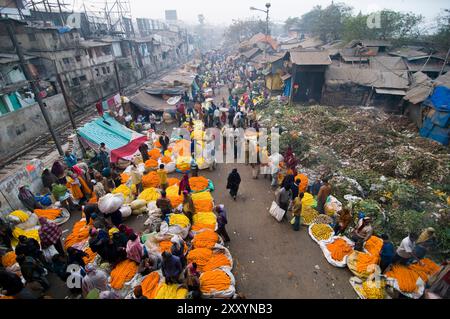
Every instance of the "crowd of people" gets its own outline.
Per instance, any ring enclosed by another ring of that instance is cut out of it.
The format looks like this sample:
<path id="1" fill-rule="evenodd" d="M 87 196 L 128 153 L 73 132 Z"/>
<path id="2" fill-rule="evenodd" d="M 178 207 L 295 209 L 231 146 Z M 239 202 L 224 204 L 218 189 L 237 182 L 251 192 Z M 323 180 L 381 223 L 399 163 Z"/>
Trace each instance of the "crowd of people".
<path id="1" fill-rule="evenodd" d="M 170 250 L 159 255 L 149 252 L 141 240 L 141 233 L 125 225 L 119 210 L 106 215 L 100 211 L 97 201 L 121 185 L 121 170 L 110 162 L 108 152 L 103 142 L 98 150 L 88 149 L 86 159 L 80 161 L 73 153 L 66 152 L 62 161 L 56 161 L 50 169 L 45 169 L 42 175 L 42 182 L 47 191 L 71 213 L 82 211 L 89 226 L 89 248 L 112 267 L 127 259 L 138 263 L 138 272 L 144 276 L 161 269 L 166 283 L 179 283 L 188 289 L 190 298 L 201 298 L 199 274 L 196 263 L 188 263 L 183 249 L 190 242 L 177 236 Z M 256 105 L 259 98 L 265 99 L 269 97 L 253 68 L 214 52 L 205 55 L 195 82 L 199 90 L 182 96 L 176 107 L 176 117 L 180 127 L 185 123 L 192 129 L 194 120 L 201 120 L 206 128 L 213 127 L 254 128 L 258 131 L 260 127 L 256 115 Z M 18 298 L 38 298 L 44 296 L 51 286 L 47 278 L 48 272 L 54 272 L 64 281 L 75 274 L 67 270 L 69 265 L 77 265 L 82 269 L 75 275 L 80 277 L 83 286 L 72 291 L 88 298 L 97 292 L 97 298 L 116 299 L 120 298 L 109 285 L 107 272 L 91 263 L 85 263 L 86 252 L 73 247 L 65 249 L 61 242 L 62 232 L 60 226 L 44 218 L 39 218 L 40 227 L 39 232 L 40 241 L 20 235 L 14 251 L 24 282 L 16 273 L 0 268 L 0 283 L 3 295 Z M 276 202 L 281 209 L 292 214 L 292 226 L 294 231 L 299 231 L 302 223 L 303 199 L 306 193 L 312 194 L 317 202 L 316 209 L 319 214 L 325 214 L 325 206 L 328 198 L 333 192 L 329 172 L 311 182 L 305 173 L 296 172 L 300 164 L 290 146 L 283 155 L 286 173 L 280 181 L 281 170 L 277 167 L 271 169 L 272 186 L 276 188 Z M 380 257 L 380 266 L 383 273 L 393 264 L 419 263 L 435 245 L 435 230 L 427 227 L 419 235 L 414 232 L 409 233 L 396 249 L 387 234 L 379 234 L 383 241 Z M 372 220 L 362 212 L 353 212 L 351 207 L 344 207 L 334 214 L 332 225 L 335 235 L 348 235 L 355 244 L 355 251 L 363 251 L 364 244 L 374 233 Z M 183 196 L 181 212 L 173 207 L 166 193 L 168 176 L 162 163 L 157 170 L 161 185 L 161 197 L 155 202 L 163 220 L 171 213 L 182 213 L 192 222 L 195 211 L 188 174 L 184 174 L 179 184 L 179 195 Z M 430 282 L 430 291 L 439 295 L 448 296 L 449 269 L 447 264 L 434 281 Z M 213 209 L 217 219 L 217 232 L 225 242 L 231 241 L 226 229 L 228 221 L 224 205 L 216 205 Z M 45 207 L 27 187 L 22 186 L 18 195 L 25 208 L 31 211 Z M 227 187 L 233 200 L 237 199 L 241 178 L 236 168 L 228 176 Z M 12 230 L 2 222 L 0 236 L 3 256 L 13 249 L 11 242 Z M 142 175 L 134 164 L 130 176 L 138 194 L 142 191 Z M 169 148 L 170 139 L 163 130 L 158 140 L 163 154 Z M 214 98 L 224 86 L 228 89 L 228 99 L 222 98 L 220 103 L 214 102 Z M 141 285 L 134 287 L 133 299 L 145 299 Z M 147 145 L 143 144 L 139 149 L 144 162 L 149 159 Z M 149 120 L 152 130 L 156 131 L 156 116 L 150 113 Z M 127 124 L 131 127 L 144 121 L 142 117 L 135 121 L 129 118 Z M 259 159 L 257 164 L 252 164 L 255 179 L 259 174 Z M 50 260 L 45 255 L 50 246 L 56 250 Z M 198 169 L 191 167 L 191 176 L 198 177 Z"/>

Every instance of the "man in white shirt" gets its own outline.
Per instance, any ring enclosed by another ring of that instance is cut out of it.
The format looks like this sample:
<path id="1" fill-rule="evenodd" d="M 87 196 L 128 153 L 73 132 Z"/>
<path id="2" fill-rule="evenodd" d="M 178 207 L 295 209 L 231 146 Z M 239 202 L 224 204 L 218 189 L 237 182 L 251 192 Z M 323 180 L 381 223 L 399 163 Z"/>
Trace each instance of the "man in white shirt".
<path id="1" fill-rule="evenodd" d="M 404 265 L 408 265 L 409 264 L 414 260 L 418 260 L 420 259 L 416 257 L 413 252 L 414 251 L 415 243 L 418 237 L 417 233 L 411 232 L 407 237 L 402 240 L 397 250 L 392 262 L 394 264 L 399 263 Z"/>

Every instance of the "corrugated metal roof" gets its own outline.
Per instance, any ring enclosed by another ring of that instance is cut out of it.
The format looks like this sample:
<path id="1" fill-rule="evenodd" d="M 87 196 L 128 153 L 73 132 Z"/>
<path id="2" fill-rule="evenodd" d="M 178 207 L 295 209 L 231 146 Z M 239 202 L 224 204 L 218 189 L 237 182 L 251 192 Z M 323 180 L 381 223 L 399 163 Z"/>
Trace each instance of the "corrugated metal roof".
<path id="1" fill-rule="evenodd" d="M 130 102 L 135 105 L 144 110 L 156 112 L 165 112 L 171 110 L 175 110 L 174 106 L 170 105 L 163 99 L 154 95 L 149 94 L 145 92 L 141 92 L 136 95 L 130 99 Z"/>
<path id="2" fill-rule="evenodd" d="M 407 92 L 404 98 L 404 100 L 408 101 L 413 104 L 418 104 L 426 100 L 430 94 L 432 90 L 432 82 L 430 78 L 425 74 L 421 72 L 417 72 L 412 75 L 412 81 L 411 88 Z"/>
<path id="3" fill-rule="evenodd" d="M 446 72 L 448 73 L 442 75 L 437 78 L 436 78 L 434 82 L 435 86 L 440 85 L 445 86 L 450 89 L 450 72 Z"/>
<path id="4" fill-rule="evenodd" d="M 366 57 L 350 56 L 342 56 L 343 61 L 346 62 L 368 62 L 368 58 Z"/>
<path id="5" fill-rule="evenodd" d="M 327 51 L 290 51 L 290 56 L 291 62 L 297 65 L 330 65 L 332 64 L 331 60 Z"/>
<path id="6" fill-rule="evenodd" d="M 394 51 L 389 52 L 389 55 L 398 56 L 408 59 L 413 58 L 428 58 L 429 54 L 425 53 L 426 52 L 411 49 L 407 48 L 401 48 Z"/>
<path id="7" fill-rule="evenodd" d="M 323 45 L 324 43 L 323 41 L 317 38 L 308 38 L 300 42 L 300 46 L 303 48 L 313 48 L 318 47 Z"/>
<path id="8" fill-rule="evenodd" d="M 260 51 L 260 49 L 258 48 L 253 48 L 251 49 L 241 53 L 241 55 L 247 57 L 245 58 L 250 59 Z"/>
<path id="9" fill-rule="evenodd" d="M 392 43 L 390 41 L 382 40 L 361 40 L 361 42 L 364 46 L 371 47 L 388 47 L 392 46 Z"/>
<path id="10" fill-rule="evenodd" d="M 405 63 L 401 57 L 382 56 L 379 56 L 375 57 L 371 57 L 369 60 L 370 67 L 374 69 L 378 69 L 382 71 L 400 70 L 402 71 L 407 70 L 406 64 Z"/>
<path id="11" fill-rule="evenodd" d="M 406 95 L 406 91 L 405 90 L 393 89 L 384 89 L 376 88 L 375 92 L 379 94 L 396 95 L 402 96 Z"/>
<path id="12" fill-rule="evenodd" d="M 443 60 L 441 63 L 433 62 L 428 61 L 428 64 L 424 59 L 423 63 L 416 63 L 406 62 L 407 67 L 409 71 L 414 72 L 420 72 L 418 71 L 427 72 L 440 72 L 442 68 L 443 64 Z M 444 69 L 445 72 L 450 71 L 450 66 L 446 65 Z"/>
<path id="13" fill-rule="evenodd" d="M 325 73 L 326 81 L 330 83 L 334 82 L 341 83 L 353 83 L 365 86 L 369 86 L 377 88 L 407 89 L 409 85 L 407 71 L 400 74 L 396 74 L 391 72 L 385 72 L 374 69 L 367 69 L 344 67 L 330 66 Z"/>
<path id="14" fill-rule="evenodd" d="M 179 83 L 182 85 L 187 87 L 191 86 L 193 81 L 195 77 L 195 73 L 189 72 L 186 71 L 181 69 L 182 70 L 176 70 L 169 73 L 163 77 L 162 76 L 161 81 L 169 83 L 173 85 L 179 85 L 175 83 Z"/>
<path id="15" fill-rule="evenodd" d="M 118 122 L 112 117 L 111 117 L 107 112 L 104 116 L 105 120 L 111 125 L 106 124 L 102 118 L 98 118 L 86 124 L 82 127 L 77 130 L 80 136 L 96 144 L 105 143 L 107 149 L 112 150 L 119 148 L 126 145 L 131 141 L 134 132 L 130 130 Z"/>

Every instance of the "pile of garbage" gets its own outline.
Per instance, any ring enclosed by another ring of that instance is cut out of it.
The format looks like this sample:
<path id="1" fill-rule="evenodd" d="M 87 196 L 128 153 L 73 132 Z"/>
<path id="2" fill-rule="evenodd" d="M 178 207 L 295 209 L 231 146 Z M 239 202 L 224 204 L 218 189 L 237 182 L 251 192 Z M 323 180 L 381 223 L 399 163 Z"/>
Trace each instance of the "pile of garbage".
<path id="1" fill-rule="evenodd" d="M 281 155 L 290 145 L 299 161 L 298 171 L 305 173 L 311 182 L 323 175 L 331 176 L 332 193 L 342 203 L 353 206 L 355 212 L 362 211 L 375 219 L 375 231 L 380 233 L 388 232 L 396 245 L 410 231 L 430 227 L 436 228 L 438 241 L 436 251 L 431 252 L 436 259 L 444 258 L 450 250 L 450 148 L 419 136 L 417 128 L 405 116 L 393 115 L 372 107 L 332 107 L 315 105 L 311 106 L 287 106 L 273 99 L 266 108 L 258 111 L 259 122 L 265 127 L 279 127 L 281 132 L 280 147 Z"/>

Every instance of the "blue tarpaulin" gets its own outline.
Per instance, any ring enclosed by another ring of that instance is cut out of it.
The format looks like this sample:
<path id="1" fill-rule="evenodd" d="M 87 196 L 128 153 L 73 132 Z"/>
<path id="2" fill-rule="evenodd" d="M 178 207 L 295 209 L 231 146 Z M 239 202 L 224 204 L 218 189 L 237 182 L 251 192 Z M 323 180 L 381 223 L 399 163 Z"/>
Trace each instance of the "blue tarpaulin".
<path id="1" fill-rule="evenodd" d="M 431 103 L 433 107 L 437 110 L 441 111 L 450 112 L 450 89 L 444 86 L 437 86 L 434 90 L 433 94 L 430 96 L 426 102 L 429 104 Z"/>
<path id="2" fill-rule="evenodd" d="M 426 117 L 420 130 L 420 136 L 432 139 L 444 145 L 448 145 L 449 143 L 449 138 L 450 130 L 447 126 L 446 128 L 438 126 L 434 124 L 433 123 L 431 118 L 427 117 Z"/>
<path id="3" fill-rule="evenodd" d="M 291 79 L 293 78 L 290 78 L 284 81 L 284 83 L 285 85 L 283 95 L 286 96 L 290 96 L 291 83 Z"/>

